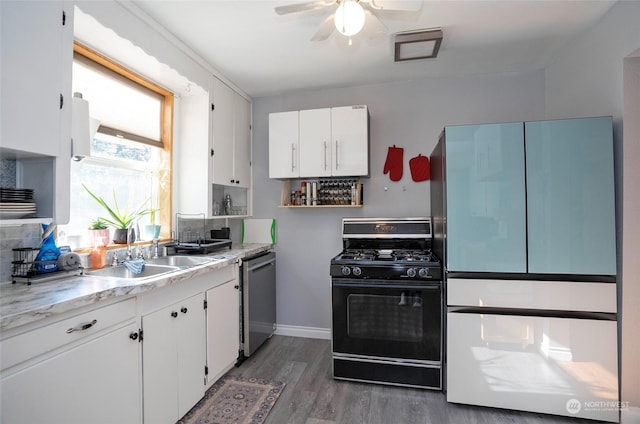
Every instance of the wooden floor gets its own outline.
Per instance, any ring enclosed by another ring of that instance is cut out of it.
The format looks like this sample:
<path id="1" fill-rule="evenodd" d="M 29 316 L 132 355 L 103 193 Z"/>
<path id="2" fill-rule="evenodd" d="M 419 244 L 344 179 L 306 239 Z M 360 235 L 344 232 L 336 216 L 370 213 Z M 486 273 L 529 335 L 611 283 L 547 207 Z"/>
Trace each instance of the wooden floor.
<path id="1" fill-rule="evenodd" d="M 266 419 L 266 424 L 330 424 L 334 423 L 347 424 L 447 424 L 500 424 L 504 423 L 525 424 L 574 424 L 583 423 L 594 424 L 594 421 L 447 403 L 443 392 L 333 380 L 331 373 L 331 352 L 330 341 L 295 337 L 273 336 L 254 355 L 239 366 L 229 371 L 229 374 L 284 381 L 287 386 Z"/>

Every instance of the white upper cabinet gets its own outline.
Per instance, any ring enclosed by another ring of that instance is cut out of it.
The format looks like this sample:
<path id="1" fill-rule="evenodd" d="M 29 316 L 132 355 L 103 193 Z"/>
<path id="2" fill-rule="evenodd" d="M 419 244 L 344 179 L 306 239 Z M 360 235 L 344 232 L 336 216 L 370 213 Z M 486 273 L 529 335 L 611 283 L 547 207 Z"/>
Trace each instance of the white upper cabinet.
<path id="1" fill-rule="evenodd" d="M 300 125 L 299 129 L 300 143 L 300 177 L 310 177 L 331 176 L 332 164 L 331 111 L 330 107 L 322 109 L 304 110 L 299 112 L 299 119 Z"/>
<path id="2" fill-rule="evenodd" d="M 62 1 L 42 2 L 0 2 L 1 57 L 0 66 L 2 92 L 0 110 L 2 124 L 0 131 L 0 158 L 18 160 L 17 185 L 21 188 L 32 188 L 37 206 L 37 220 L 66 224 L 69 219 L 70 180 L 72 76 L 73 40 L 73 6 L 65 8 Z"/>
<path id="3" fill-rule="evenodd" d="M 208 217 L 226 215 L 220 207 L 226 194 L 231 193 L 235 205 L 246 207 L 249 201 L 249 190 L 251 183 L 251 103 L 216 78 L 212 78 L 211 87 L 196 94 L 183 97 L 180 102 L 181 124 L 179 132 L 179 143 L 176 143 L 176 161 L 178 169 L 178 188 L 177 192 L 178 204 L 177 212 L 187 214 L 204 213 Z"/>
<path id="4" fill-rule="evenodd" d="M 250 103 L 222 82 L 216 78 L 213 85 L 213 116 L 212 123 L 213 145 L 213 184 L 232 185 L 243 187 L 250 187 Z"/>
<path id="5" fill-rule="evenodd" d="M 269 174 L 270 178 L 294 178 L 299 177 L 300 173 L 299 166 L 299 111 L 288 112 L 274 113 L 269 114 Z"/>
<path id="6" fill-rule="evenodd" d="M 369 172 L 369 153 L 368 110 L 365 105 L 275 113 L 269 114 L 269 178 L 284 178 L 342 176 L 366 176 Z"/>
<path id="7" fill-rule="evenodd" d="M 332 176 L 366 176 L 369 172 L 369 145 L 368 122 L 368 110 L 366 106 L 348 106 L 346 107 L 336 107 L 331 109 L 331 128 L 333 156 L 332 157 Z"/>
<path id="8" fill-rule="evenodd" d="M 2 147 L 49 156 L 57 156 L 63 152 L 70 155 L 70 145 L 71 99 L 73 10 L 64 10 L 62 0 L 48 2 L 1 2 L 2 35 L 1 49 L 2 107 Z"/>
<path id="9" fill-rule="evenodd" d="M 241 96 L 235 93 L 234 100 L 234 177 L 236 185 L 247 188 L 250 187 L 251 175 L 251 103 Z"/>

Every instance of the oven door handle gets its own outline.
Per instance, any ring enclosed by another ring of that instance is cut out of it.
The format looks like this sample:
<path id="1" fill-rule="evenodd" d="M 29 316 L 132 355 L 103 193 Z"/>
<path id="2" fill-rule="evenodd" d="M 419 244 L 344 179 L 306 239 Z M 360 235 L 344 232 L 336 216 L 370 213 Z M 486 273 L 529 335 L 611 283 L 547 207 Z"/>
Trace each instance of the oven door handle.
<path id="1" fill-rule="evenodd" d="M 357 288 L 391 288 L 401 290 L 426 289 L 438 290 L 442 288 L 441 282 L 435 282 L 429 283 L 429 282 L 414 284 L 383 283 L 372 283 L 362 282 L 358 280 L 339 281 L 334 279 L 332 282 L 332 287 Z"/>

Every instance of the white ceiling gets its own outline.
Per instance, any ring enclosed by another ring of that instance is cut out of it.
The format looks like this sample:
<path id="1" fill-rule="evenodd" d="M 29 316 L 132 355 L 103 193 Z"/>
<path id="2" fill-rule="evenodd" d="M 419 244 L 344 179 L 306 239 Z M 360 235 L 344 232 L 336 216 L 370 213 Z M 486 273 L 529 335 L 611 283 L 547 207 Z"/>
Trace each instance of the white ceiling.
<path id="1" fill-rule="evenodd" d="M 365 22 L 365 29 L 353 38 L 353 45 L 348 46 L 348 38 L 335 31 L 327 40 L 319 42 L 309 41 L 323 22 L 334 10 L 334 6 L 282 16 L 274 13 L 274 7 L 307 2 L 277 0 L 133 0 L 133 4 L 154 19 L 250 96 L 257 97 L 302 90 L 369 84 L 442 76 L 454 76 L 539 69 L 545 67 L 565 44 L 606 14 L 616 0 L 581 1 L 577 0 L 442 1 L 418 0 L 420 10 L 414 13 L 382 11 L 376 14 L 389 30 L 385 36 L 376 35 L 370 22 Z M 445 38 L 437 58 L 395 63 L 393 59 L 393 33 L 441 26 Z"/>

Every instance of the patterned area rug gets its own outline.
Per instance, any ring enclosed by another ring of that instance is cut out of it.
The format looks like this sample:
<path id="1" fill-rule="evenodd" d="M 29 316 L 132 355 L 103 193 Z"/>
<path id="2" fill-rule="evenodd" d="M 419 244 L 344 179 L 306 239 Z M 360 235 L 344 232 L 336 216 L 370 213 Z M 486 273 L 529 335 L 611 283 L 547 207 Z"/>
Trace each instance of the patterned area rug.
<path id="1" fill-rule="evenodd" d="M 209 387 L 203 398 L 176 424 L 263 424 L 268 414 L 285 387 L 285 383 L 274 381 L 230 375 L 225 375 L 210 388 Z"/>

